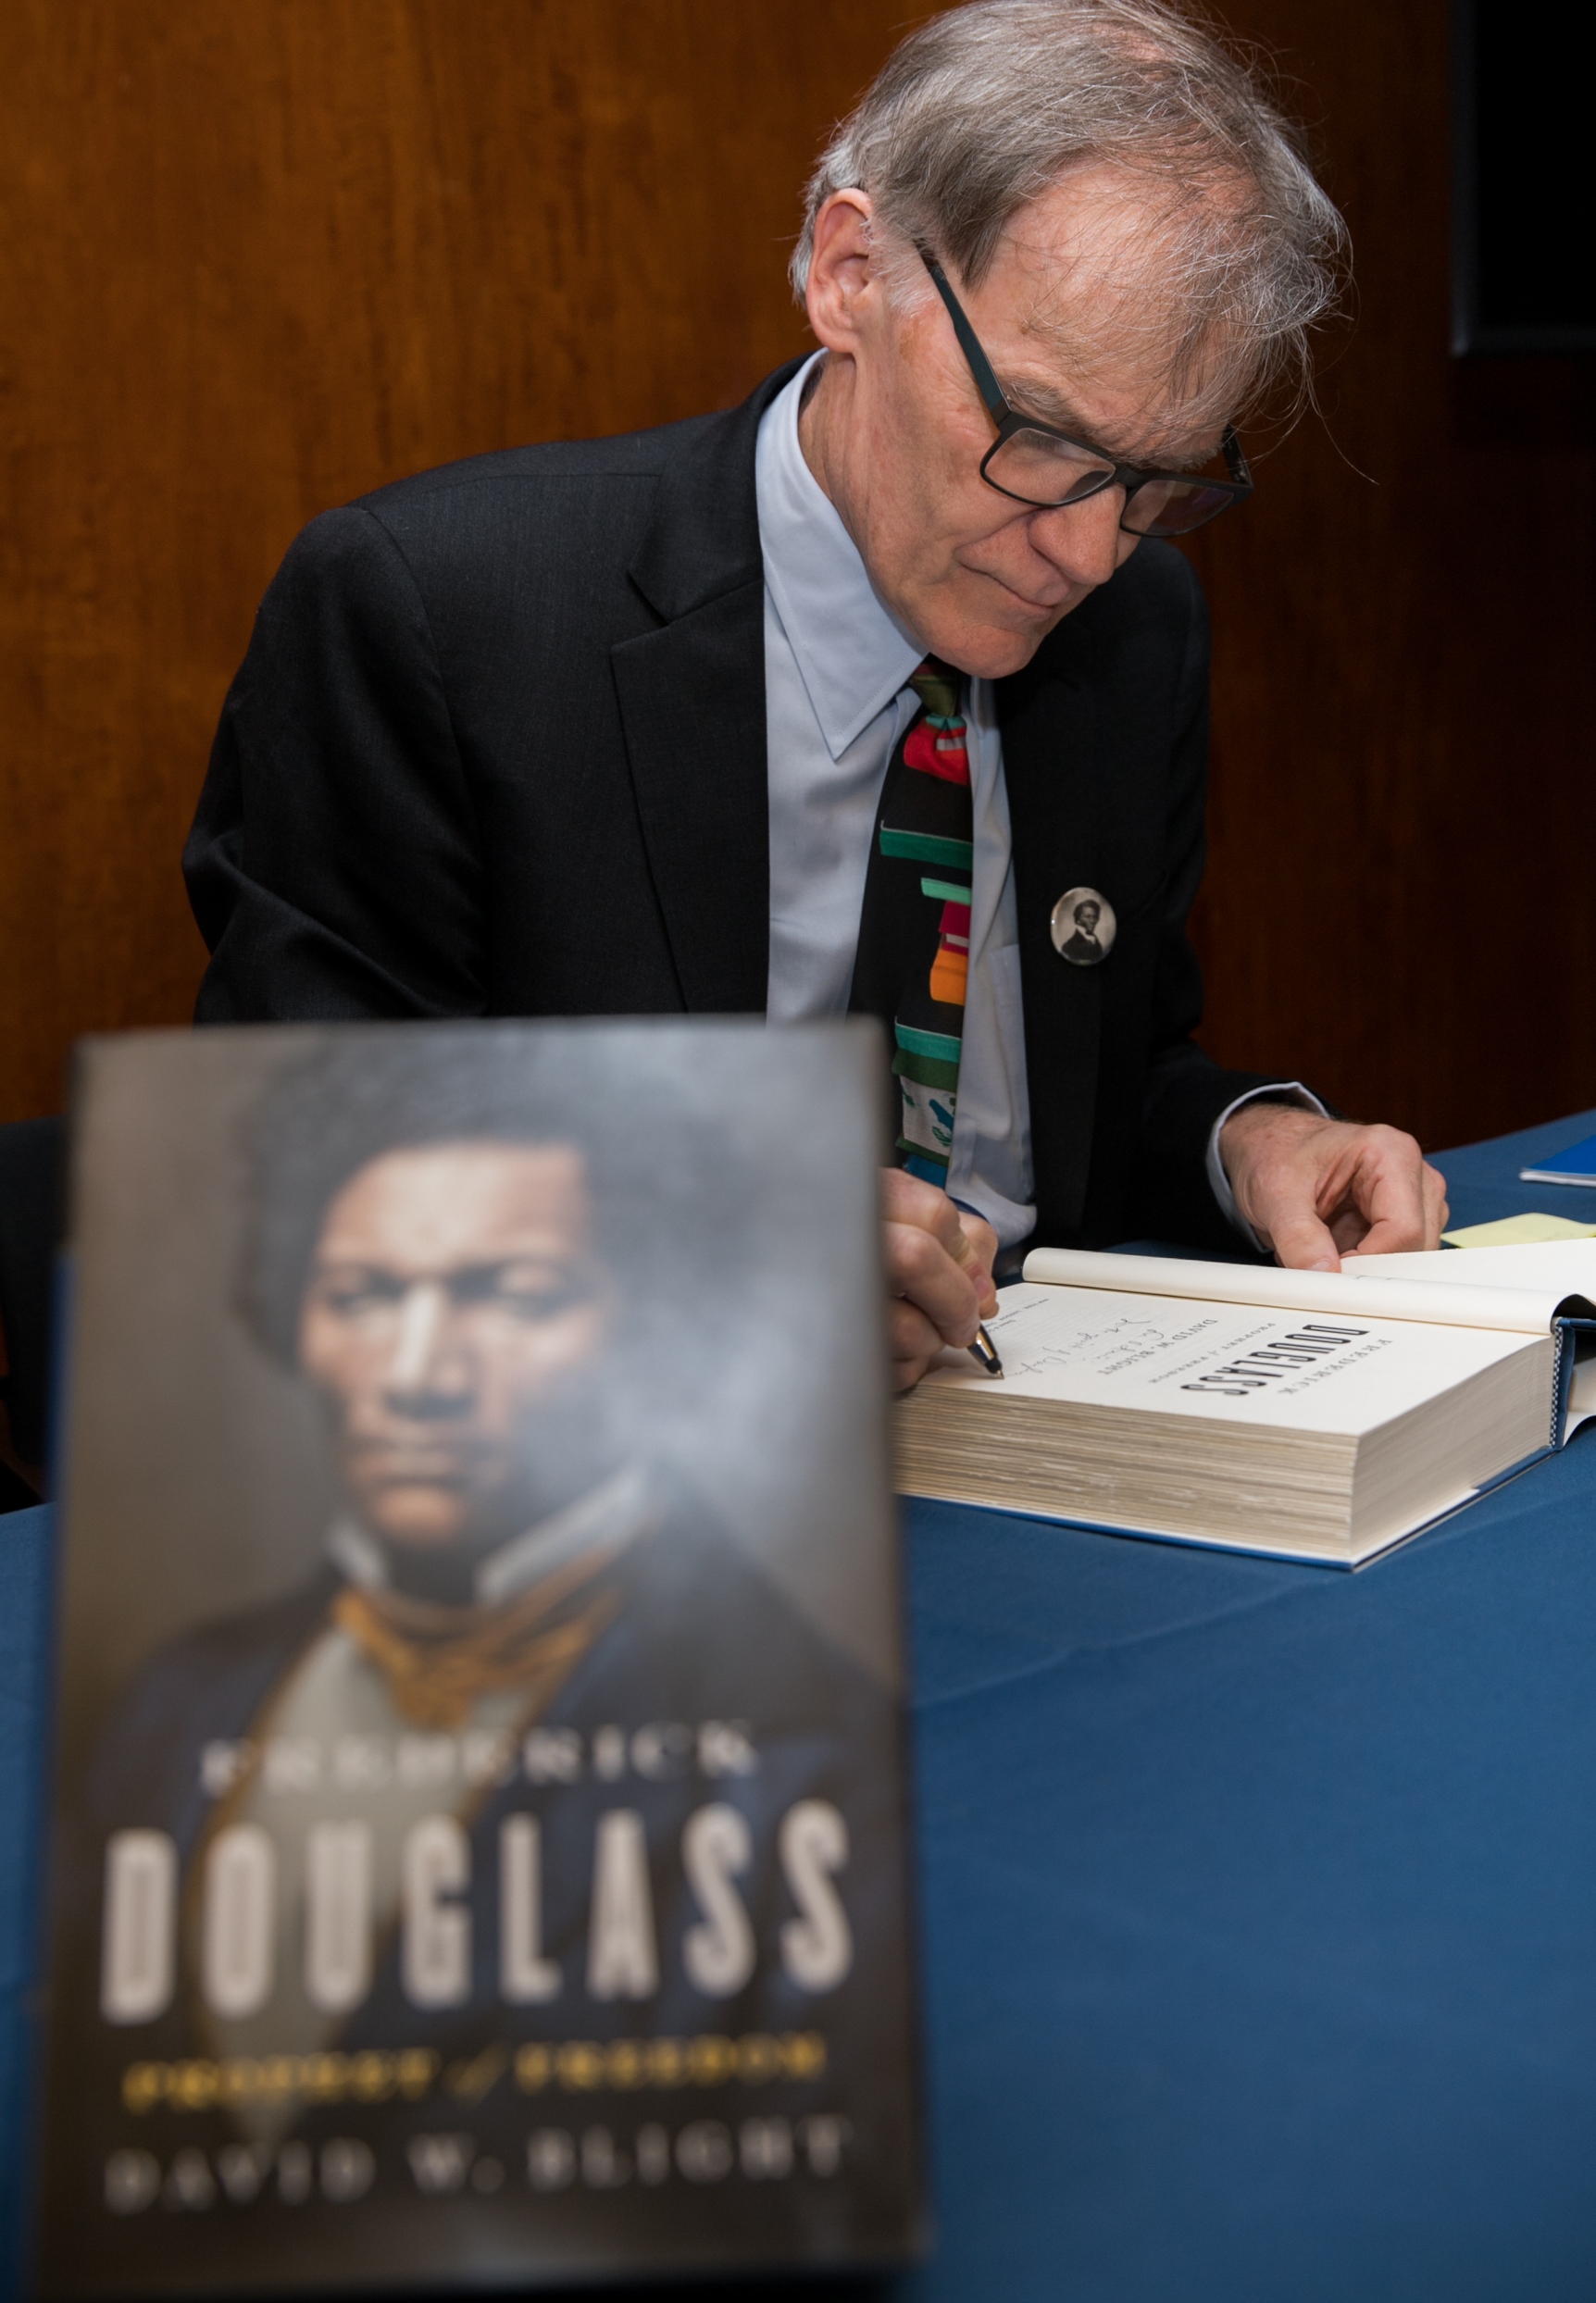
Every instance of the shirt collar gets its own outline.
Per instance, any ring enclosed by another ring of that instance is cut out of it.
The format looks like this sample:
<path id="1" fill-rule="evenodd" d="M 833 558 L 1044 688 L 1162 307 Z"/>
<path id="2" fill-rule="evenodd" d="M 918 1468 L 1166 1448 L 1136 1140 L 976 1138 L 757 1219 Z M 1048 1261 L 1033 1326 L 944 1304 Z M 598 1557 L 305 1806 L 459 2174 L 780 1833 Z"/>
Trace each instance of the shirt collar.
<path id="1" fill-rule="evenodd" d="M 652 1524 L 653 1511 L 645 1476 L 637 1469 L 625 1469 L 481 1560 L 474 1572 L 475 1595 L 479 1604 L 494 1605 L 507 1601 L 584 1550 L 599 1546 L 625 1549 Z M 351 1518 L 336 1521 L 328 1537 L 328 1551 L 334 1563 L 349 1581 L 366 1589 L 386 1588 L 391 1579 L 382 1546 Z"/>
<path id="2" fill-rule="evenodd" d="M 798 416 L 805 382 L 824 355 L 817 353 L 790 380 L 761 418 L 756 449 L 756 495 L 765 578 L 828 748 L 834 761 L 905 685 L 925 653 L 879 600 L 857 547 L 804 458 L 798 437 Z"/>

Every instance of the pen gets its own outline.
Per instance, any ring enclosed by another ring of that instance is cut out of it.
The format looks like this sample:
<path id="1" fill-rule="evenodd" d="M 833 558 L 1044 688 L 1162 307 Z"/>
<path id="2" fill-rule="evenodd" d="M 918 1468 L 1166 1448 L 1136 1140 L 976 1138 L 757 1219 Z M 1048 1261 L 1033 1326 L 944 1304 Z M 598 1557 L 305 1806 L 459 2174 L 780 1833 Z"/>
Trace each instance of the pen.
<path id="1" fill-rule="evenodd" d="M 988 1376 L 1002 1378 L 1004 1375 L 1002 1361 L 985 1327 L 982 1324 L 978 1328 L 976 1339 L 966 1348 L 970 1354 Z"/>
<path id="2" fill-rule="evenodd" d="M 983 1323 L 979 1325 L 975 1340 L 966 1348 L 989 1377 L 1004 1378 L 1003 1363 Z M 954 1251 L 954 1259 L 962 1268 L 967 1267 L 975 1256 L 975 1251 L 967 1235 L 961 1228 Z"/>

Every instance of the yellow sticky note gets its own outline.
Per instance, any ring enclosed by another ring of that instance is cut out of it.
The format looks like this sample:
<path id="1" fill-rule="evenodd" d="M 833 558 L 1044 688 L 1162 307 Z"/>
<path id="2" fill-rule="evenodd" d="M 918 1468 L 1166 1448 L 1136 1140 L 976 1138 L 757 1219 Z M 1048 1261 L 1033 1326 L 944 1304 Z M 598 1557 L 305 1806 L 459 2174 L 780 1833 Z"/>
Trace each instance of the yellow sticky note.
<path id="1" fill-rule="evenodd" d="M 1596 1225 L 1584 1225 L 1550 1214 L 1527 1213 L 1446 1232 L 1442 1236 L 1443 1243 L 1455 1249 L 1467 1249 L 1533 1244 L 1540 1242 L 1596 1238 Z"/>

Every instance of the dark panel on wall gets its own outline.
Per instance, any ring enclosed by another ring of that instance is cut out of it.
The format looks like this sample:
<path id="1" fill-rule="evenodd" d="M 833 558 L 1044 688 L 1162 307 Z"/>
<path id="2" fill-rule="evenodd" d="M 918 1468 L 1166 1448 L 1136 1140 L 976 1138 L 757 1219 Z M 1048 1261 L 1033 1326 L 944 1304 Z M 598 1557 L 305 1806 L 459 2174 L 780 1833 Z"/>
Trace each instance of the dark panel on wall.
<path id="1" fill-rule="evenodd" d="M 521 440 L 624 429 L 729 403 L 806 340 L 783 279 L 802 182 L 819 138 L 867 81 L 914 7 L 876 0 L 12 0 L 0 13 L 0 1118 L 56 1108 L 66 1046 L 77 1031 L 186 1019 L 203 959 L 176 868 L 218 710 L 264 586 L 296 529 L 318 511 L 408 470 Z"/>
<path id="2" fill-rule="evenodd" d="M 1596 1103 L 1596 545 L 1593 541 L 1596 373 L 1590 363 L 1453 359 L 1449 355 L 1447 10 L 1444 0 L 1247 0 L 1228 12 L 1236 30 L 1277 46 L 1354 239 L 1357 327 L 1322 387 L 1328 429 L 1311 418 L 1260 467 L 1254 502 L 1193 542 L 1215 611 L 1216 643 L 1212 863 L 1200 927 L 1210 986 L 1210 1045 L 1228 1061 L 1290 1064 L 1358 1115 L 1401 1120 L 1431 1144 L 1453 1142 Z"/>
<path id="3" fill-rule="evenodd" d="M 516 440 L 625 428 L 728 402 L 805 340 L 781 279 L 801 181 L 817 142 L 919 9 L 861 0 L 12 0 L 0 18 L 0 1117 L 53 1108 L 75 1032 L 185 1017 L 202 961 L 175 867 L 217 712 L 260 591 L 294 530 L 318 510 L 405 471 Z M 1197 542 L 1217 635 L 1213 867 L 1201 921 L 1216 1052 L 1299 1069 L 1351 1109 L 1399 1118 L 1440 1142 L 1596 1101 L 1596 812 L 1590 369 L 1449 359 L 1446 0 L 1239 0 L 1234 28 L 1278 46 L 1357 242 L 1358 328 L 1324 387 L 1330 433 L 1312 418 L 1261 465 L 1255 503 Z"/>
<path id="4" fill-rule="evenodd" d="M 1596 211 L 1589 154 L 1589 62 L 1593 52 L 1588 21 L 1583 44 L 1551 49 L 1543 39 L 1527 38 L 1523 10 L 1512 0 L 1452 0 L 1453 348 L 1457 353 L 1596 354 L 1596 270 L 1590 249 Z"/>

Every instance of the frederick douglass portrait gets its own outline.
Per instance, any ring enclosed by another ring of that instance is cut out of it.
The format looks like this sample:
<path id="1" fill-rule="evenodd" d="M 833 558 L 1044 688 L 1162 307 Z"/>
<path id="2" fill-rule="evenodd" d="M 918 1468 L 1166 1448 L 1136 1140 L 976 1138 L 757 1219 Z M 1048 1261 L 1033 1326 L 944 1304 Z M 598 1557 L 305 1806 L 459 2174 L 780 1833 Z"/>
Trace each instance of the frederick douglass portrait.
<path id="1" fill-rule="evenodd" d="M 531 1054 L 425 1029 L 333 1036 L 278 1075 L 247 1126 L 248 1204 L 231 1313 L 318 1401 L 337 1499 L 316 1570 L 274 1599 L 190 1632 L 147 1662 L 99 1744 L 68 1849 L 66 1896 L 77 1923 L 56 1969 L 57 2010 L 78 2040 L 98 2196 L 81 2204 L 134 2247 L 173 2210 L 258 2233 L 286 2199 L 328 2211 L 340 2197 L 391 2192 L 399 2231 L 456 2197 L 474 2222 L 547 2227 L 563 2260 L 625 2247 L 630 2216 L 643 2256 L 706 2182 L 722 2182 L 729 2247 L 814 2217 L 814 2197 L 900 2105 L 909 2061 L 893 1698 L 800 1614 L 684 1477 L 696 1430 L 711 1439 L 736 1328 L 688 1333 L 684 1276 L 716 1257 L 732 1285 L 754 1208 L 745 1171 L 712 1130 L 565 1034 Z"/>
<path id="2" fill-rule="evenodd" d="M 1096 898 L 1087 897 L 1075 905 L 1073 913 L 1073 930 L 1068 939 L 1060 946 L 1061 955 L 1079 965 L 1094 965 L 1105 955 L 1097 933 L 1102 915 L 1102 905 Z"/>

